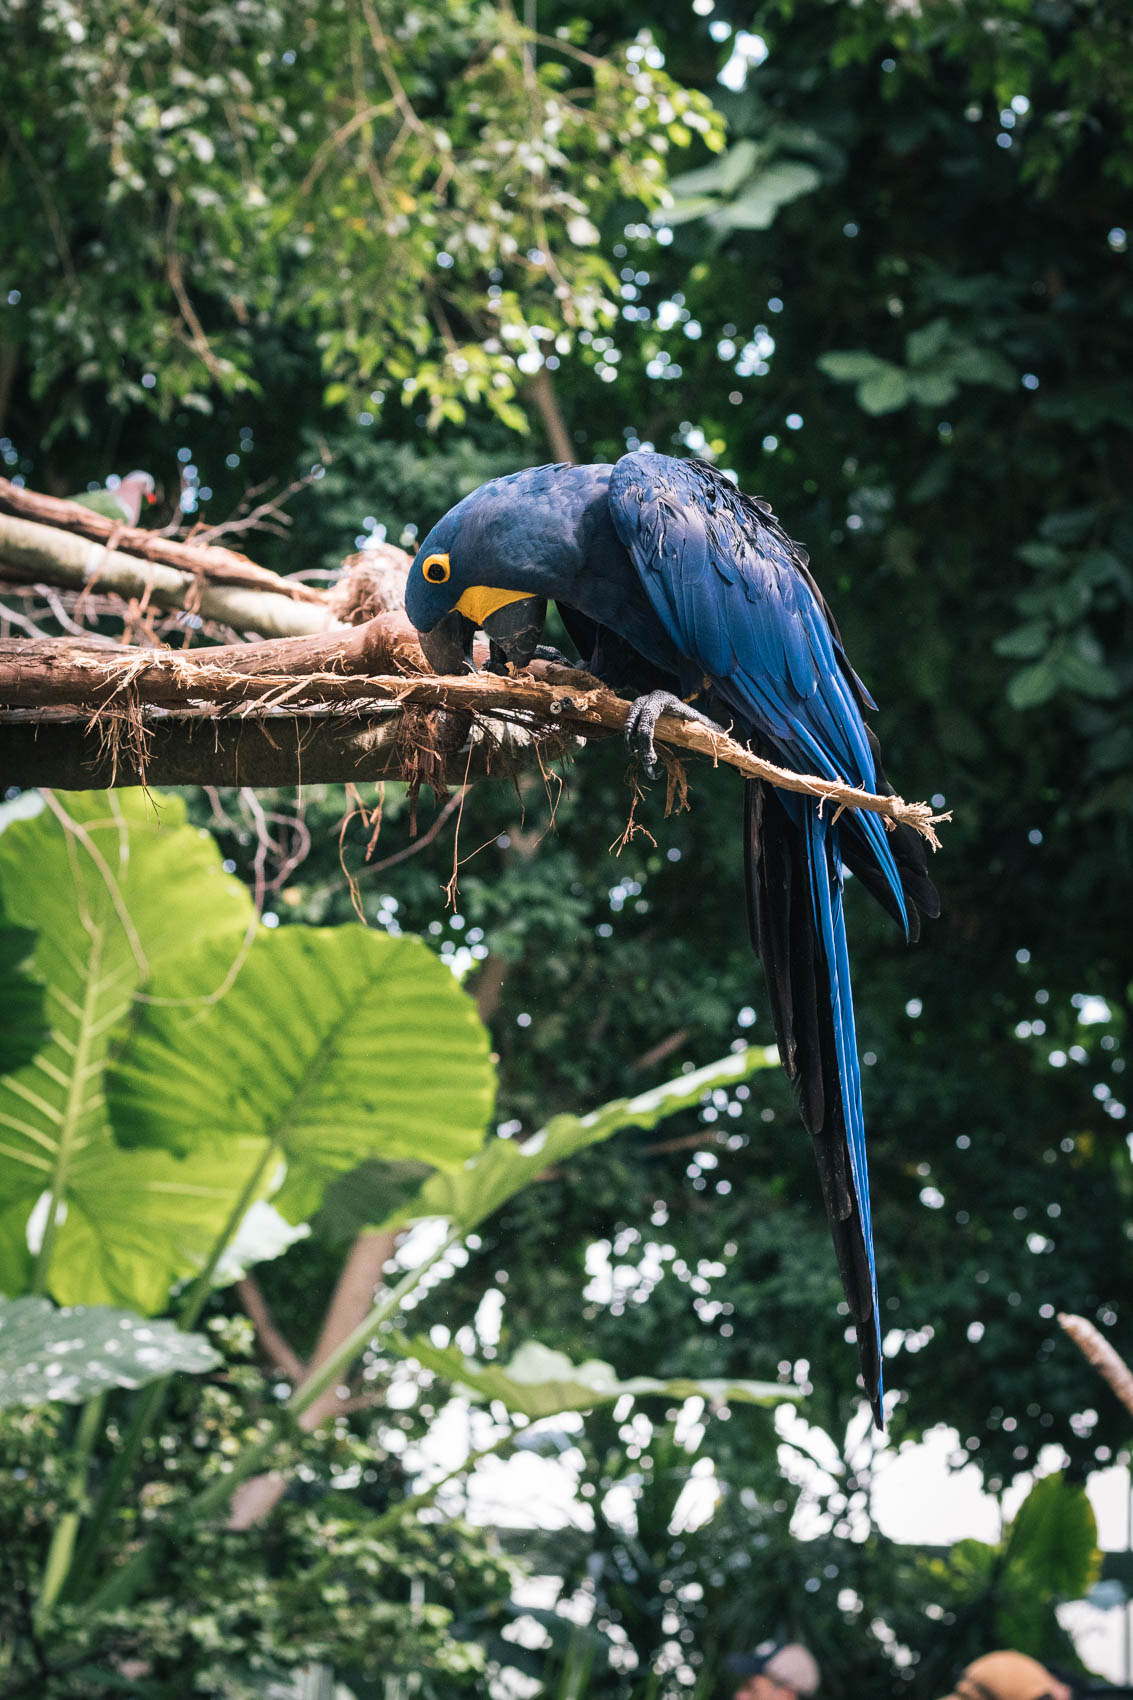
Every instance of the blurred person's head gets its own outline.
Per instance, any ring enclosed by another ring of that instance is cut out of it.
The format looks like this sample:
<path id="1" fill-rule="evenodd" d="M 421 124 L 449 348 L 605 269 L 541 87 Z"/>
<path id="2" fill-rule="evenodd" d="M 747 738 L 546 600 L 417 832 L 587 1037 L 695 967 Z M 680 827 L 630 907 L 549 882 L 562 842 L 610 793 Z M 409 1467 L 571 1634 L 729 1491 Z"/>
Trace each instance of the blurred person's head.
<path id="1" fill-rule="evenodd" d="M 1032 1657 L 1012 1651 L 1002 1650 L 984 1655 L 970 1663 L 964 1670 L 946 1700 L 1073 1700 L 1073 1690 Z"/>
<path id="2" fill-rule="evenodd" d="M 728 1668 L 738 1680 L 734 1700 L 802 1700 L 808 1700 L 817 1690 L 820 1680 L 819 1666 L 807 1649 L 798 1643 L 763 1643 L 752 1653 L 732 1656 L 728 1661 Z"/>

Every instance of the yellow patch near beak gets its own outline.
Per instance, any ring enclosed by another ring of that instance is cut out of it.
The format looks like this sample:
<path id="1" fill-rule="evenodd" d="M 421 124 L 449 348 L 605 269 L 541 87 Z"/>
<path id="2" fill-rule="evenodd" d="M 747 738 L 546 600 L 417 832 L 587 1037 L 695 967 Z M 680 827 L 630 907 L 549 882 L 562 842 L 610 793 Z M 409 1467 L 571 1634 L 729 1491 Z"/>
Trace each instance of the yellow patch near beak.
<path id="1" fill-rule="evenodd" d="M 533 593 L 494 589 L 487 587 L 471 587 L 465 591 L 455 605 L 455 610 L 470 619 L 479 627 L 493 614 L 505 605 L 519 600 L 530 599 Z"/>

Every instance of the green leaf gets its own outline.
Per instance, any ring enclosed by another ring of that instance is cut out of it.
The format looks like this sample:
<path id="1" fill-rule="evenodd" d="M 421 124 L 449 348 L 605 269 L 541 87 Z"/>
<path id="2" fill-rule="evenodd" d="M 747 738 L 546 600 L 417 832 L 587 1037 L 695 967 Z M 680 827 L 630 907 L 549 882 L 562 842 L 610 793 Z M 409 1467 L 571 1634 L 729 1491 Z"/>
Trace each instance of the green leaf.
<path id="1" fill-rule="evenodd" d="M 995 653 L 1002 656 L 1019 659 L 1032 659 L 1044 653 L 1050 639 L 1050 628 L 1048 622 L 1041 620 L 1034 620 L 995 640 L 993 646 Z"/>
<path id="2" fill-rule="evenodd" d="M 923 366 L 933 361 L 942 351 L 950 335 L 950 321 L 945 317 L 939 317 L 907 336 L 905 345 L 906 359 L 911 366 Z"/>
<path id="3" fill-rule="evenodd" d="M 715 196 L 702 194 L 693 196 L 678 196 L 667 206 L 656 211 L 653 215 L 653 222 L 658 225 L 677 226 L 708 215 L 718 208 L 719 202 Z"/>
<path id="4" fill-rule="evenodd" d="M 486 1365 L 464 1356 L 457 1347 L 437 1348 L 426 1339 L 395 1336 L 392 1342 L 402 1354 L 416 1359 L 422 1366 L 486 1400 L 500 1400 L 510 1410 L 535 1420 L 568 1411 L 579 1411 L 614 1402 L 622 1396 L 684 1398 L 698 1396 L 715 1403 L 734 1402 L 773 1405 L 801 1397 L 795 1389 L 764 1382 L 679 1378 L 661 1380 L 645 1377 L 620 1380 L 611 1365 L 597 1359 L 574 1365 L 568 1355 L 532 1341 L 523 1344 L 507 1366 Z"/>
<path id="5" fill-rule="evenodd" d="M 713 206 L 719 196 L 731 196 L 756 169 L 761 159 L 767 157 L 767 148 L 759 146 L 749 138 L 743 138 L 709 164 L 696 170 L 680 174 L 671 179 L 670 186 L 672 193 L 679 199 L 687 197 L 704 198 Z M 667 223 L 672 221 L 669 213 L 661 213 L 656 216 Z"/>
<path id="6" fill-rule="evenodd" d="M 1007 686 L 1007 699 L 1014 709 L 1023 710 L 1041 705 L 1050 699 L 1058 689 L 1062 680 L 1059 658 L 1054 652 L 1049 652 L 1034 665 L 1015 674 Z"/>
<path id="7" fill-rule="evenodd" d="M 1100 1571 L 1096 1521 L 1083 1483 L 1070 1483 L 1063 1474 L 1057 1473 L 1037 1480 L 1017 1513 L 1006 1538 L 1005 1551 L 1008 1575 L 1021 1569 L 1028 1587 L 1060 1601 L 1079 1598 L 1088 1592 Z"/>
<path id="8" fill-rule="evenodd" d="M 366 1161 L 348 1173 L 334 1178 L 327 1186 L 314 1228 L 316 1232 L 334 1241 L 350 1242 L 361 1232 L 371 1230 L 417 1195 L 422 1184 L 432 1172 L 428 1164 L 415 1161 L 385 1161 L 375 1159 Z"/>
<path id="9" fill-rule="evenodd" d="M 96 1306 L 57 1310 L 47 1299 L 31 1296 L 0 1301 L 0 1408 L 57 1402 L 78 1403 L 114 1387 L 136 1389 L 175 1371 L 199 1373 L 218 1367 L 222 1358 L 201 1335 L 183 1332 L 168 1322 L 152 1322 L 126 1311 Z"/>
<path id="10" fill-rule="evenodd" d="M 923 405 L 935 407 L 943 406 L 953 399 L 958 392 L 958 385 L 947 372 L 938 370 L 914 370 L 907 373 L 906 379 L 911 397 Z"/>
<path id="11" fill-rule="evenodd" d="M 1069 689 L 1098 700 L 1110 700 L 1117 696 L 1120 688 L 1117 678 L 1101 659 L 1100 648 L 1090 634 L 1082 633 L 1073 647 L 1068 647 L 1060 656 L 1059 667 L 1062 684 Z"/>
<path id="12" fill-rule="evenodd" d="M 892 369 L 891 364 L 865 351 L 831 351 L 820 356 L 816 363 L 819 369 L 838 382 L 856 382 L 873 377 L 885 370 Z"/>
<path id="13" fill-rule="evenodd" d="M 986 385 L 1004 390 L 1015 390 L 1019 382 L 1018 372 L 1006 359 L 995 351 L 972 344 L 965 344 L 956 347 L 950 352 L 948 364 L 954 376 L 964 382 Z"/>
<path id="14" fill-rule="evenodd" d="M 24 928 L 6 926 L 0 923 L 0 984 L 3 988 L 3 1021 L 0 1025 L 0 1071 L 12 1070 L 29 1061 L 46 1038 L 46 1022 L 43 985 L 26 972 L 26 965 L 34 950 L 35 938 L 33 933 Z"/>
<path id="15" fill-rule="evenodd" d="M 128 1218 L 120 1209 L 135 1185 L 109 1135 L 102 1076 L 110 1047 L 127 1023 L 142 979 L 172 975 L 178 959 L 200 939 L 217 939 L 227 967 L 235 957 L 252 911 L 246 890 L 222 871 L 217 846 L 207 834 L 185 825 L 183 804 L 170 797 L 120 792 L 67 795 L 67 825 L 46 809 L 32 819 L 14 821 L 0 836 L 0 892 L 6 917 L 36 931 L 32 966 L 45 987 L 48 1034 L 32 1060 L 0 1077 L 0 1229 L 12 1239 L 0 1260 L 10 1279 L 25 1265 L 23 1239 L 29 1212 L 43 1193 L 54 1199 L 39 1263 L 39 1281 L 62 1302 L 113 1295 L 136 1309 L 154 1304 L 154 1280 L 188 1273 L 193 1264 L 154 1233 L 156 1222 Z M 210 1200 L 211 1219 L 217 1232 L 242 1180 L 215 1163 L 208 1178 L 210 1194 L 227 1195 L 227 1206 Z M 145 1269 L 145 1295 L 123 1280 L 126 1268 Z M 155 1189 L 169 1186 L 172 1175 L 150 1177 Z M 75 1264 L 82 1266 L 82 1285 L 73 1285 Z"/>
<path id="16" fill-rule="evenodd" d="M 697 1104 L 707 1091 L 745 1079 L 758 1070 L 778 1065 L 775 1047 L 749 1047 L 631 1099 L 617 1099 L 584 1116 L 560 1115 L 522 1144 L 495 1137 L 458 1172 L 433 1175 L 413 1200 L 392 1213 L 380 1226 L 385 1229 L 428 1218 L 444 1217 L 467 1232 L 552 1165 L 631 1126 L 648 1129 L 679 1110 Z"/>
<path id="17" fill-rule="evenodd" d="M 214 1149 L 181 1159 L 161 1150 L 125 1151 L 107 1134 L 85 1151 L 66 1192 L 67 1211 L 51 1265 L 51 1290 L 61 1303 L 117 1303 L 149 1314 L 164 1309 L 173 1283 L 200 1270 L 261 1158 L 262 1144 L 248 1141 L 236 1143 L 222 1153 Z M 256 1194 L 260 1197 L 276 1177 L 267 1174 Z"/>
<path id="18" fill-rule="evenodd" d="M 905 373 L 899 368 L 888 363 L 882 363 L 882 369 L 858 385 L 857 399 L 863 410 L 872 415 L 881 415 L 898 410 L 906 404 L 909 398 L 909 384 Z"/>
<path id="19" fill-rule="evenodd" d="M 1017 556 L 1027 564 L 1040 570 L 1057 569 L 1063 566 L 1067 558 L 1063 550 L 1053 543 L 1047 542 L 1034 542 L 1019 546 L 1016 551 Z"/>
<path id="20" fill-rule="evenodd" d="M 235 984 L 220 1002 L 204 1008 L 149 1007 L 108 1079 L 114 1132 L 123 1145 L 164 1147 L 174 1152 L 203 1154 L 236 1138 L 277 1147 L 288 1163 L 288 1178 L 274 1202 L 292 1220 L 303 1220 L 319 1206 L 327 1180 L 371 1158 L 423 1162 L 437 1169 L 455 1168 L 481 1146 L 495 1088 L 487 1033 L 472 1002 L 443 963 L 421 941 L 349 925 L 329 930 L 295 926 L 260 934 Z M 183 968 L 183 996 L 215 985 L 220 959 L 213 948 Z"/>
<path id="21" fill-rule="evenodd" d="M 712 215 L 712 223 L 722 229 L 769 229 L 781 208 L 819 187 L 822 181 L 820 172 L 812 165 L 790 160 L 778 160 L 750 181 L 739 196 Z"/>

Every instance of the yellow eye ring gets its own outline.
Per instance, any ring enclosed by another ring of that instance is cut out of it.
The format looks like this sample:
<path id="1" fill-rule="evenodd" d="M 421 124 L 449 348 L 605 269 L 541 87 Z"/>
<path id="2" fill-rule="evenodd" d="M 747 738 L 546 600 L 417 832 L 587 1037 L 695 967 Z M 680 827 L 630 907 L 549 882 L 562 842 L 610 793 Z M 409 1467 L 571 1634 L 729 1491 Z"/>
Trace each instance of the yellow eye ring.
<path id="1" fill-rule="evenodd" d="M 427 581 L 432 584 L 443 584 L 449 579 L 451 570 L 449 555 L 445 553 L 433 554 L 426 558 L 422 566 L 422 574 Z"/>

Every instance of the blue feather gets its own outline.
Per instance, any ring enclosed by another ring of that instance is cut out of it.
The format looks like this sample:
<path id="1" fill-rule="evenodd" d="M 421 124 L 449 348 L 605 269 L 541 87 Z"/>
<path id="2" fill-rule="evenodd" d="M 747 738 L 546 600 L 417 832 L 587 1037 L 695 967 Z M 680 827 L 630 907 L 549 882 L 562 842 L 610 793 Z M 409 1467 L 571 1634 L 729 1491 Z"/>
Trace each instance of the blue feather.
<path id="1" fill-rule="evenodd" d="M 715 692 L 736 716 L 739 735 L 757 733 L 783 766 L 873 791 L 878 780 L 859 702 L 869 698 L 849 668 L 824 606 L 785 535 L 758 520 L 751 505 L 709 468 L 653 454 L 624 456 L 611 473 L 609 497 L 614 524 L 668 638 L 709 680 Z M 802 836 L 815 934 L 829 990 L 834 1056 L 849 1172 L 868 1274 L 869 1299 L 877 1372 L 877 1385 L 868 1389 L 880 1409 L 880 1327 L 861 1089 L 842 894 L 841 832 L 849 829 L 869 850 L 908 930 L 908 918 L 901 878 L 879 816 L 859 812 L 835 825 L 814 800 L 779 793 Z"/>

